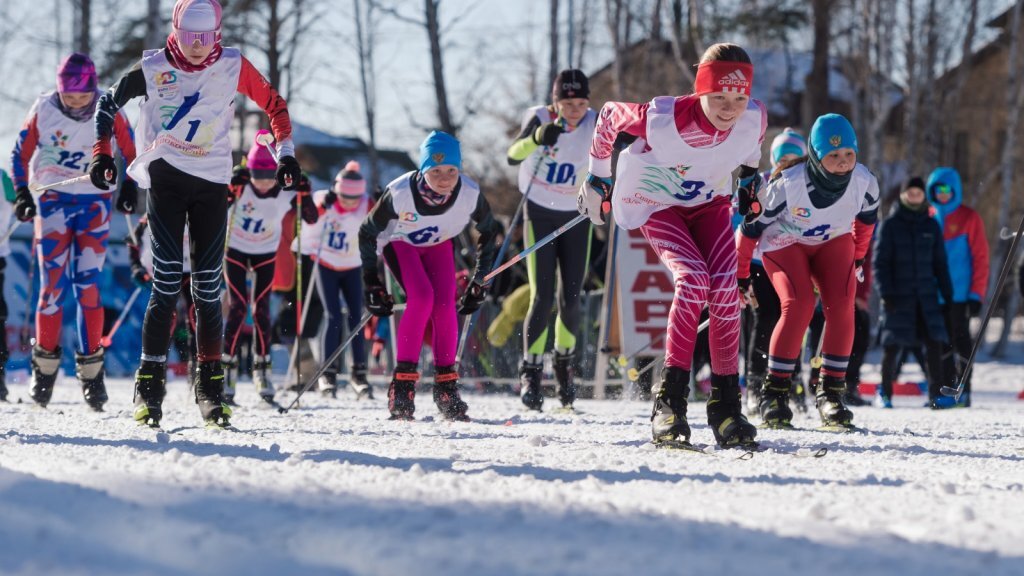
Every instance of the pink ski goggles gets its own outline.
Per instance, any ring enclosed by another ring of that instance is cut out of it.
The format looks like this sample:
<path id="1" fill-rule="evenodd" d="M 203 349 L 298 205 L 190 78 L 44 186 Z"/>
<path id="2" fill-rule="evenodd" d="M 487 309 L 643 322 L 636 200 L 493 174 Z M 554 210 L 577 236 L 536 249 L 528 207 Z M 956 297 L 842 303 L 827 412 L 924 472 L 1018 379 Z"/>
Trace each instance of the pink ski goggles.
<path id="1" fill-rule="evenodd" d="M 216 41 L 219 30 L 200 32 L 193 32 L 179 29 L 175 29 L 174 32 L 177 39 L 182 46 L 192 46 L 198 41 L 201 46 L 205 47 L 212 46 Z"/>

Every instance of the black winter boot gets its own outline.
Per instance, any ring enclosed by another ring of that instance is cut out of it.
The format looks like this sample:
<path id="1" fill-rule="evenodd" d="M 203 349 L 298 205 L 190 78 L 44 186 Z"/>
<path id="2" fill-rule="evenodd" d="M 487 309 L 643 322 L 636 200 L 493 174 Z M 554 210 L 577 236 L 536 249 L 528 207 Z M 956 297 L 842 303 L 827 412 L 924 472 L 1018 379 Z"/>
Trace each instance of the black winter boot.
<path id="1" fill-rule="evenodd" d="M 207 426 L 223 428 L 230 425 L 229 419 L 232 413 L 230 406 L 225 403 L 223 397 L 224 373 L 221 361 L 199 361 L 197 372 L 197 379 L 194 385 L 195 400 L 200 410 L 203 419 Z"/>
<path id="2" fill-rule="evenodd" d="M 524 360 L 520 368 L 520 382 L 521 386 L 520 393 L 522 402 L 529 410 L 541 411 L 544 399 L 541 386 L 543 365 L 530 363 Z"/>
<path id="3" fill-rule="evenodd" d="M 364 363 L 352 364 L 351 371 L 351 375 L 350 384 L 358 399 L 373 399 L 373 389 L 367 378 L 367 365 Z"/>
<path id="4" fill-rule="evenodd" d="M 844 403 L 844 398 L 847 391 L 846 384 L 843 379 L 823 374 L 816 398 L 816 404 L 824 426 L 831 426 L 852 427 L 853 414 Z"/>
<path id="5" fill-rule="evenodd" d="M 470 420 L 466 413 L 469 406 L 460 398 L 458 375 L 454 365 L 449 366 L 437 366 L 435 372 L 433 394 L 434 401 L 443 417 L 448 420 L 465 421 Z"/>
<path id="6" fill-rule="evenodd" d="M 781 377 L 770 374 L 766 378 L 759 407 L 764 427 L 787 429 L 792 427 L 791 422 L 793 413 L 789 405 L 789 398 L 792 384 L 791 377 Z"/>
<path id="7" fill-rule="evenodd" d="M 166 391 L 166 363 L 143 360 L 136 373 L 134 400 L 135 407 L 133 417 L 139 423 L 155 428 L 159 427 L 162 416 L 162 404 Z"/>
<path id="8" fill-rule="evenodd" d="M 317 383 L 318 388 L 322 396 L 326 398 L 336 398 L 337 384 L 337 374 L 333 372 L 329 371 L 321 375 Z"/>
<path id="9" fill-rule="evenodd" d="M 85 400 L 94 411 L 103 412 L 103 405 L 108 401 L 108 395 L 105 387 L 104 376 L 104 348 L 100 347 L 93 354 L 83 355 L 76 353 L 76 374 L 80 382 Z"/>
<path id="10" fill-rule="evenodd" d="M 32 351 L 31 366 L 32 370 L 30 396 L 36 403 L 43 407 L 47 406 L 51 399 L 54 385 L 59 371 L 62 353 L 59 346 L 52 353 L 36 345 Z"/>
<path id="11" fill-rule="evenodd" d="M 651 418 L 653 442 L 656 444 L 675 441 L 688 443 L 691 432 L 687 420 L 686 414 L 689 389 L 690 372 L 681 368 L 665 366 L 662 371 L 660 382 L 655 383 L 652 387 L 654 401 Z"/>
<path id="12" fill-rule="evenodd" d="M 228 354 L 222 354 L 222 364 L 224 372 L 224 377 L 223 396 L 224 402 L 231 406 L 236 406 L 235 399 L 238 375 L 239 359 L 237 356 L 232 356 Z M 197 376 L 192 369 L 189 374 L 195 382 L 197 380 Z"/>
<path id="13" fill-rule="evenodd" d="M 574 380 L 574 369 L 573 362 L 575 358 L 575 354 L 571 353 L 564 355 L 556 352 L 554 360 L 554 370 L 557 382 L 557 393 L 563 408 L 571 409 L 576 399 L 576 386 Z"/>
<path id="14" fill-rule="evenodd" d="M 717 443 L 723 447 L 746 446 L 755 445 L 756 427 L 749 423 L 743 413 L 740 387 L 738 374 L 726 375 L 717 375 L 712 373 L 710 394 L 707 405 L 708 424 L 712 429 Z"/>
<path id="15" fill-rule="evenodd" d="M 415 387 L 419 377 L 416 363 L 408 362 L 398 362 L 393 373 L 393 378 L 390 384 L 388 394 L 388 407 L 392 420 L 414 420 L 415 402 Z"/>

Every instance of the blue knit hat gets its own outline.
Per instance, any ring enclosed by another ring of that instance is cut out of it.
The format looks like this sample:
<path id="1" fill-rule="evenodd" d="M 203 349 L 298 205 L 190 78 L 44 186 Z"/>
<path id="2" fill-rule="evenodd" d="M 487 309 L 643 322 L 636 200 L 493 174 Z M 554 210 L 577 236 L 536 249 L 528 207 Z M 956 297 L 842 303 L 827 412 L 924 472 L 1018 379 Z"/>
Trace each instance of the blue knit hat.
<path id="1" fill-rule="evenodd" d="M 859 154 L 856 135 L 850 122 L 842 115 L 831 113 L 820 116 L 815 122 L 810 133 L 810 141 L 811 147 L 819 160 L 833 151 L 842 148 L 851 148 Z"/>
<path id="2" fill-rule="evenodd" d="M 461 170 L 461 158 L 460 143 L 453 135 L 440 131 L 432 131 L 420 146 L 420 161 L 419 168 L 422 173 L 433 167 L 441 165 L 453 165 Z"/>
<path id="3" fill-rule="evenodd" d="M 806 141 L 803 135 L 791 128 L 787 127 L 772 140 L 770 151 L 770 158 L 773 166 L 777 165 L 782 157 L 791 154 L 801 157 L 807 155 L 806 145 Z"/>

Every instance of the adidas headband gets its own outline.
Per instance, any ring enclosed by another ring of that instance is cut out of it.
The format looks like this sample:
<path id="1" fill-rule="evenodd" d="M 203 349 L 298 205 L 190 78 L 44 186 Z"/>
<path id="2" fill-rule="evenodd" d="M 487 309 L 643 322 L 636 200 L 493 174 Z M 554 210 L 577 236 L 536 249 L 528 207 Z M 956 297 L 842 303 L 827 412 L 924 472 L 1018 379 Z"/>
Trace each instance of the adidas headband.
<path id="1" fill-rule="evenodd" d="M 698 66 L 695 83 L 695 95 L 700 96 L 712 93 L 726 92 L 731 93 L 740 93 L 750 96 L 753 77 L 753 65 L 749 63 L 722 61 L 715 60 L 702 63 Z"/>

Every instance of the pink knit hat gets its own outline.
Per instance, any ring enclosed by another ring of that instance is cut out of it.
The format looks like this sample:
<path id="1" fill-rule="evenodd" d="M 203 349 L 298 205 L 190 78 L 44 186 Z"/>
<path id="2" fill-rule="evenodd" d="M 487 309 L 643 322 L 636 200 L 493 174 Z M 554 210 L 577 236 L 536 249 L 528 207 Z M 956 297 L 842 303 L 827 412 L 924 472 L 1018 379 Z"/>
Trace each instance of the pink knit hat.
<path id="1" fill-rule="evenodd" d="M 254 142 L 247 155 L 247 167 L 251 172 L 253 178 L 262 179 L 271 179 L 276 177 L 277 164 L 271 154 L 266 147 Z"/>
<path id="2" fill-rule="evenodd" d="M 366 182 L 360 172 L 360 165 L 354 160 L 348 162 L 343 169 L 337 175 L 335 181 L 335 191 L 343 197 L 359 198 L 365 195 L 366 191 Z"/>

